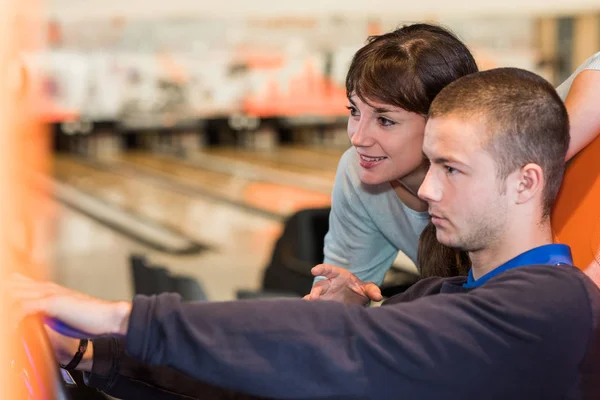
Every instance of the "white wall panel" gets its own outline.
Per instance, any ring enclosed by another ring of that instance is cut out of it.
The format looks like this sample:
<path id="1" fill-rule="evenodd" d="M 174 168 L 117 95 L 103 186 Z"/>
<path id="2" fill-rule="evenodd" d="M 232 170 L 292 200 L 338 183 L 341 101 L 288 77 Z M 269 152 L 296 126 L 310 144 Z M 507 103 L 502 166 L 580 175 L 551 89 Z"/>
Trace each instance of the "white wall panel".
<path id="1" fill-rule="evenodd" d="M 48 15 L 64 20 L 98 18 L 117 16 L 136 18 L 175 16 L 222 16 L 243 17 L 256 16 L 260 17 L 285 15 L 292 16 L 320 16 L 333 15 L 362 16 L 383 16 L 393 14 L 403 18 L 423 18 L 441 16 L 466 16 L 486 14 L 546 14 L 567 13 L 594 10 L 600 10 L 600 0 L 423 0 L 417 1 L 397 0 L 258 0 L 82 0 L 47 0 Z"/>

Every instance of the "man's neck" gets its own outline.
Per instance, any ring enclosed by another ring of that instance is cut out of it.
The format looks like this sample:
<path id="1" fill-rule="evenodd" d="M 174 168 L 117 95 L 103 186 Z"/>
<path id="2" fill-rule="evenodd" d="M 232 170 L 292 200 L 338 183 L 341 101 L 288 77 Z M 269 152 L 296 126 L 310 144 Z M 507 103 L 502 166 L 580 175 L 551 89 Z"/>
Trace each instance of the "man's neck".
<path id="1" fill-rule="evenodd" d="M 468 253 L 471 259 L 473 278 L 477 279 L 523 253 L 537 247 L 553 243 L 551 229 L 549 221 L 535 226 L 528 232 L 518 232 L 523 234 L 513 235 L 507 234 L 503 239 L 499 240 L 491 246 L 485 249 Z"/>

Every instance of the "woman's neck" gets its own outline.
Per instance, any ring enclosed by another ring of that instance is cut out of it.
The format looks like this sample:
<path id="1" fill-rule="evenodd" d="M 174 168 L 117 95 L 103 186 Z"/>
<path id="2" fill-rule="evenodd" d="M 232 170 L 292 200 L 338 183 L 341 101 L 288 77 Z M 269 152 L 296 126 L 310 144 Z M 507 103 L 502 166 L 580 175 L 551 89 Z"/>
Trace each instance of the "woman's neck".
<path id="1" fill-rule="evenodd" d="M 427 173 L 428 167 L 427 165 L 422 165 L 411 173 L 399 179 L 390 182 L 398 197 L 405 205 L 414 210 L 420 212 L 424 212 L 428 210 L 428 206 L 426 202 L 422 200 L 418 197 L 418 191 Z"/>

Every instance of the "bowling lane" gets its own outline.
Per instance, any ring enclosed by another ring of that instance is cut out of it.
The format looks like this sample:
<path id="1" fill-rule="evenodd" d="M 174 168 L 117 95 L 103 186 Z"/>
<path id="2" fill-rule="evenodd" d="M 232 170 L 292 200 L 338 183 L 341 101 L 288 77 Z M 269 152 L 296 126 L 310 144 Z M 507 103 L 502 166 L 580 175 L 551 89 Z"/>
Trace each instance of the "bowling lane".
<path id="1" fill-rule="evenodd" d="M 332 181 L 328 181 L 316 191 L 311 183 L 315 178 L 308 176 L 301 176 L 308 179 L 307 188 L 296 185 L 291 177 L 284 177 L 278 181 L 263 180 L 260 176 L 248 174 L 246 169 L 231 169 L 228 173 L 200 168 L 196 165 L 180 162 L 173 158 L 141 152 L 131 152 L 117 157 L 109 164 L 103 166 L 131 176 L 137 176 L 140 180 L 173 192 L 178 192 L 193 196 L 207 197 L 279 219 L 284 218 L 297 211 L 304 208 L 328 206 L 330 202 L 330 194 Z"/>
<path id="2" fill-rule="evenodd" d="M 235 291 L 242 288 L 259 288 L 263 269 L 270 255 L 272 244 L 279 232 L 279 224 L 250 217 L 214 206 L 212 211 L 201 217 L 202 222 L 195 221 L 199 236 L 205 237 L 203 231 L 211 224 L 211 240 L 218 243 L 218 251 L 203 252 L 199 255 L 181 257 L 151 250 L 68 208 L 59 205 L 56 209 L 53 248 L 52 279 L 62 285 L 108 300 L 129 300 L 134 296 L 128 257 L 132 254 L 144 254 L 153 264 L 166 266 L 173 273 L 189 275 L 201 283 L 210 301 L 225 301 L 235 299 Z"/>
<path id="3" fill-rule="evenodd" d="M 334 160 L 339 161 L 342 155 L 342 154 L 351 146 L 349 142 L 348 145 L 344 147 L 331 147 L 320 145 L 316 145 L 297 144 L 287 145 L 283 147 L 284 151 L 293 152 L 299 154 L 311 154 L 316 155 L 320 157 L 327 157 Z"/>
<path id="4" fill-rule="evenodd" d="M 100 200 L 121 208 L 132 214 L 148 219 L 181 232 L 198 241 L 210 244 L 215 242 L 219 243 L 236 242 L 248 233 L 247 229 L 254 228 L 256 224 L 271 226 L 269 221 L 235 207 L 202 197 L 193 197 L 176 192 L 166 190 L 143 181 L 112 172 L 99 170 L 69 157 L 60 156 L 55 158 L 55 177 L 61 182 L 72 186 Z M 224 215 L 231 215 L 231 224 L 221 224 L 220 218 Z"/>
<path id="5" fill-rule="evenodd" d="M 96 169 L 68 157 L 61 156 L 54 159 L 54 175 L 59 181 L 69 184 L 102 200 L 127 208 L 132 212 L 168 226 L 177 226 L 179 231 L 202 243 L 209 244 L 214 250 L 192 255 L 178 256 L 155 251 L 125 237 L 87 217 L 62 205 L 58 206 L 54 275 L 57 281 L 70 287 L 111 300 L 130 298 L 132 293 L 128 260 L 129 255 L 135 252 L 146 254 L 152 263 L 164 265 L 173 272 L 191 276 L 199 280 L 206 290 L 210 301 L 234 300 L 236 290 L 242 288 L 257 288 L 261 281 L 263 269 L 269 259 L 274 241 L 281 232 L 281 222 L 254 214 L 220 202 L 198 197 L 192 197 L 154 187 L 135 179 Z"/>
<path id="6" fill-rule="evenodd" d="M 263 270 L 269 259 L 273 244 L 281 232 L 280 220 L 266 218 L 220 201 L 201 196 L 195 196 L 166 188 L 141 178 L 96 168 L 71 156 L 57 156 L 54 160 L 54 176 L 62 183 L 70 185 L 99 199 L 166 226 L 172 227 L 196 241 L 210 245 L 214 250 L 191 256 L 175 256 L 148 249 L 65 207 L 61 207 L 56 262 L 57 281 L 71 287 L 109 299 L 126 298 L 131 295 L 128 257 L 132 252 L 143 251 L 154 264 L 163 264 L 174 272 L 189 275 L 201 281 L 206 290 L 210 300 L 229 300 L 234 298 L 236 289 L 259 287 Z M 248 181 L 229 176 L 199 172 L 192 168 L 173 168 L 172 163 L 161 164 L 143 155 L 132 154 L 125 157 L 141 164 L 154 166 L 153 176 L 168 181 L 189 184 L 200 182 L 207 186 L 231 187 L 232 193 L 238 186 L 248 186 Z M 273 203 L 299 205 L 293 192 L 272 192 L 270 186 L 260 187 L 260 181 L 253 188 L 256 203 Z M 92 282 L 107 282 L 109 275 L 119 284 L 103 286 L 102 292 Z M 162 174 L 155 170 L 166 169 Z"/>
<path id="7" fill-rule="evenodd" d="M 280 170 L 320 177 L 333 180 L 335 176 L 337 165 L 342 154 L 343 150 L 327 152 L 317 151 L 310 148 L 297 146 L 293 147 L 285 146 L 281 146 L 271 150 L 251 150 L 236 148 L 213 148 L 202 151 L 198 154 L 216 157 L 221 157 L 238 162 L 242 161 L 254 165 L 258 165 L 276 170 Z"/>

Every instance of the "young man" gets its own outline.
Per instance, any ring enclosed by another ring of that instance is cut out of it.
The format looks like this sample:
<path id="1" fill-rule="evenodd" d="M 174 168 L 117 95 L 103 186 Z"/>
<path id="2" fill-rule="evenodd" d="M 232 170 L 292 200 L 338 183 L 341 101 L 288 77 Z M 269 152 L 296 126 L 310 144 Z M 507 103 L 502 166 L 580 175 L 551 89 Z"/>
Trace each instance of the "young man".
<path id="1" fill-rule="evenodd" d="M 383 399 L 393 398 L 494 399 L 600 399 L 600 290 L 572 262 L 568 246 L 552 244 L 549 213 L 561 182 L 569 139 L 569 127 L 566 109 L 551 85 L 532 73 L 516 69 L 498 69 L 465 76 L 442 90 L 432 105 L 423 148 L 432 165 L 418 194 L 428 202 L 439 242 L 469 252 L 473 265 L 469 277 L 431 278 L 420 281 L 404 293 L 388 300 L 381 308 L 367 308 L 336 303 L 283 300 L 218 303 L 181 303 L 178 296 L 136 297 L 132 303 L 107 303 L 49 284 L 18 278 L 11 283 L 26 313 L 42 312 L 92 334 L 125 335 L 126 356 L 115 346 L 123 342 L 116 339 L 99 339 L 80 368 L 94 371 L 97 365 L 111 365 L 107 379 L 125 386 L 164 377 L 156 365 L 175 369 L 194 379 L 239 392 L 272 398 Z M 145 369 L 136 376 L 120 376 L 118 356 Z M 160 384 L 164 388 L 177 391 L 177 385 Z"/>

